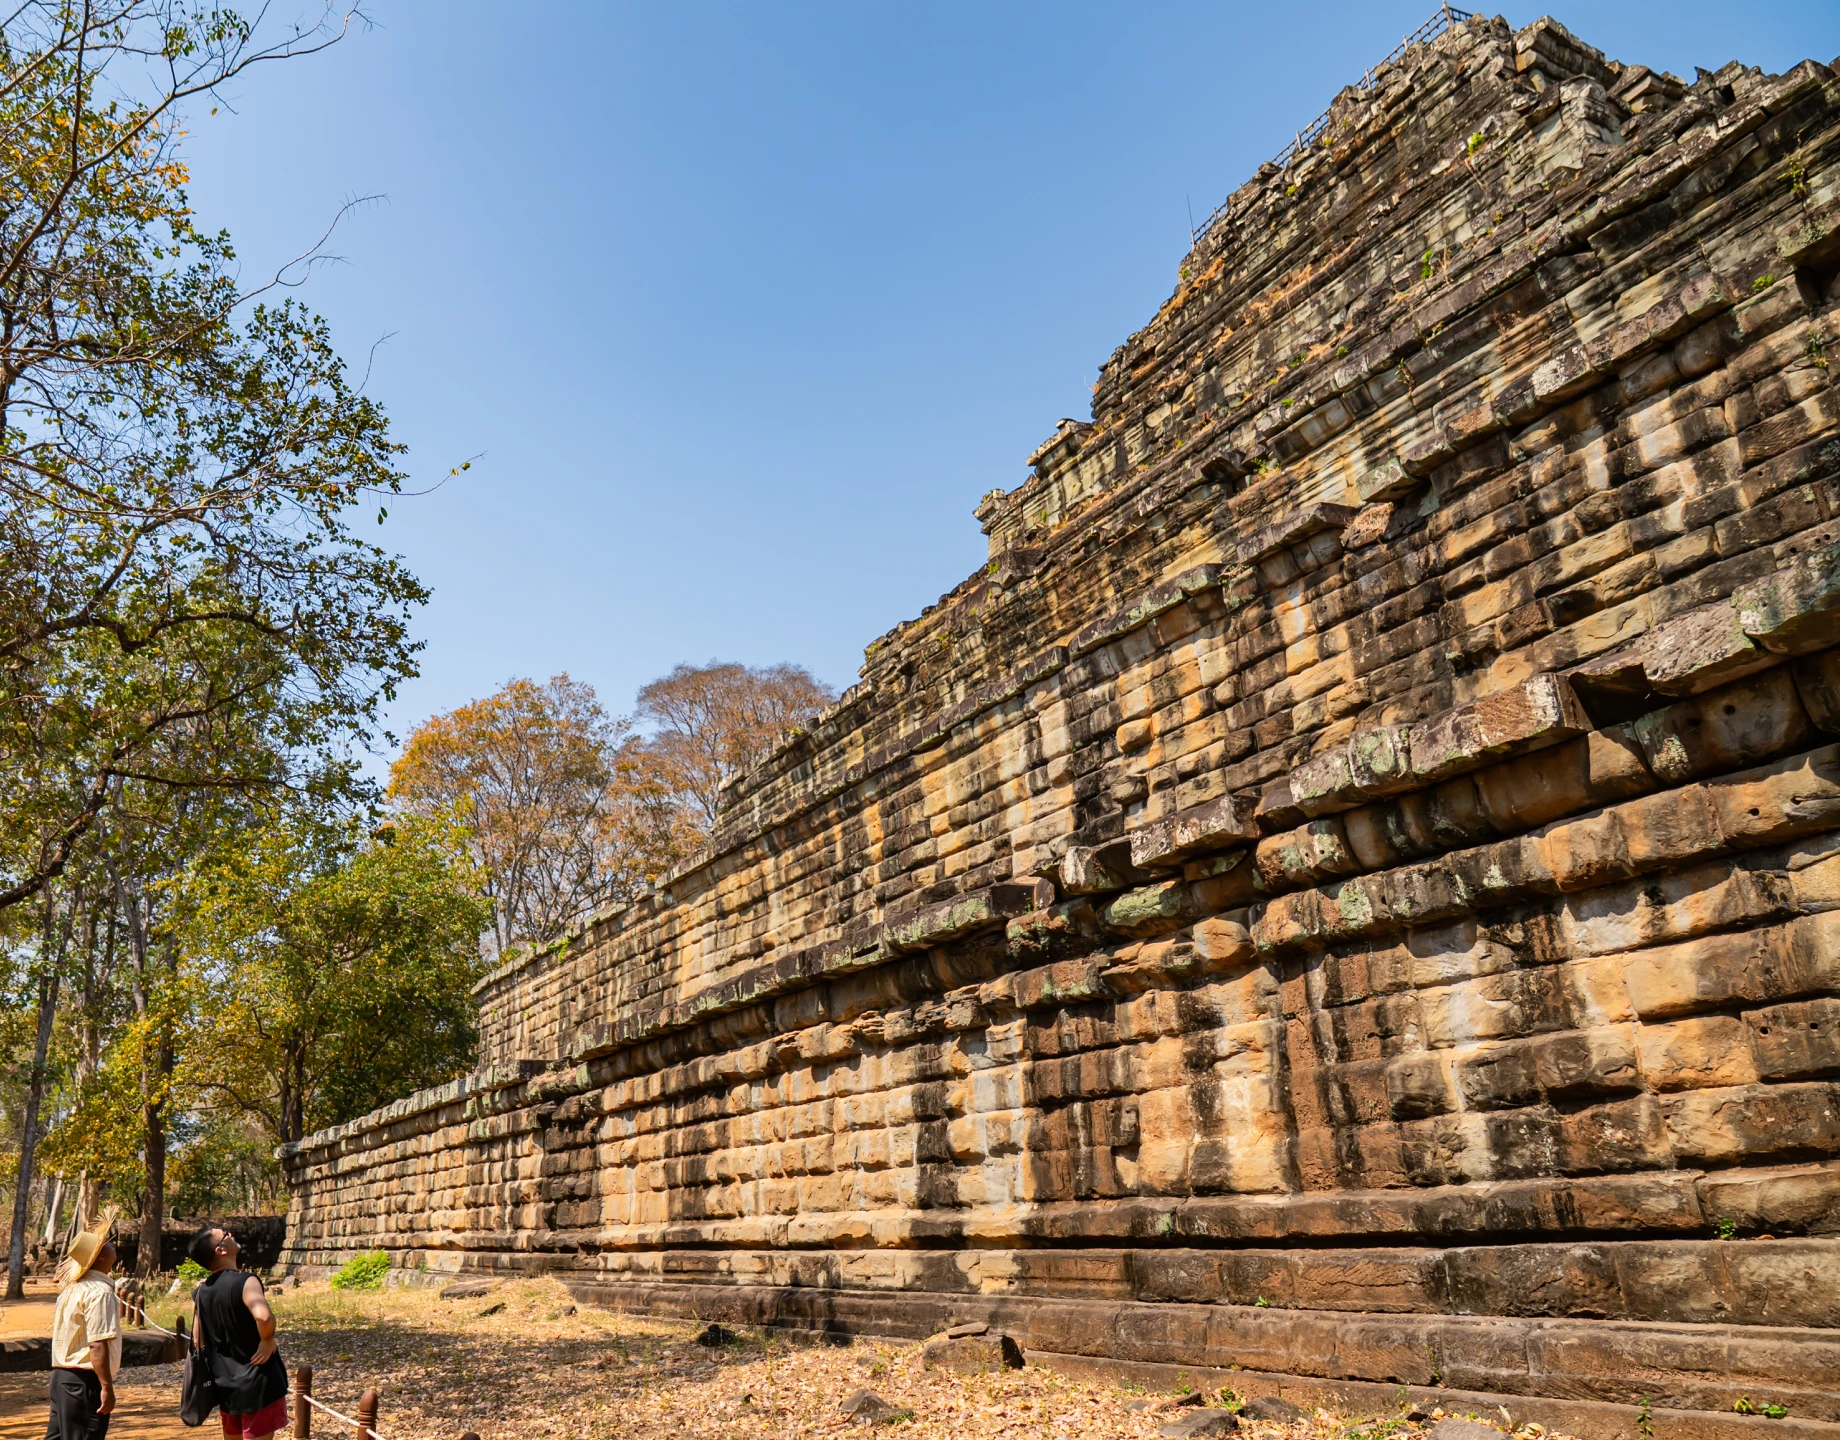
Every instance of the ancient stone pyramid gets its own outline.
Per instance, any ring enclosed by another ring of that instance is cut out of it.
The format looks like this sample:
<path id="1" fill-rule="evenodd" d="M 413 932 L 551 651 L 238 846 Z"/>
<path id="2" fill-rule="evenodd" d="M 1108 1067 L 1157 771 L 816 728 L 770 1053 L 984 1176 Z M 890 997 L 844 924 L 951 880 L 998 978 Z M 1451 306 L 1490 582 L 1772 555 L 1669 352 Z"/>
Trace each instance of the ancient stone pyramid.
<path id="1" fill-rule="evenodd" d="M 1058 1363 L 1131 1362 L 1233 1371 L 1237 1389 L 1384 1399 L 1406 1384 L 1585 1434 L 1831 1433 L 1840 1405 L 1840 644 L 1840 77 L 1812 61 L 1776 77 L 1734 63 L 1691 82 L 1610 61 L 1554 23 L 1446 17 L 1355 87 L 1208 222 L 1164 307 L 1105 366 L 1089 422 L 1062 422 L 1019 488 L 983 502 L 990 565 L 869 649 L 860 685 L 731 789 L 715 841 L 644 899 L 495 970 L 479 988 L 486 1069 L 291 1147 L 290 1263 L 312 1268 L 379 1245 L 433 1270 L 550 1268 L 593 1301 L 674 1314 L 922 1337 L 948 1321 L 984 1321 Z"/>

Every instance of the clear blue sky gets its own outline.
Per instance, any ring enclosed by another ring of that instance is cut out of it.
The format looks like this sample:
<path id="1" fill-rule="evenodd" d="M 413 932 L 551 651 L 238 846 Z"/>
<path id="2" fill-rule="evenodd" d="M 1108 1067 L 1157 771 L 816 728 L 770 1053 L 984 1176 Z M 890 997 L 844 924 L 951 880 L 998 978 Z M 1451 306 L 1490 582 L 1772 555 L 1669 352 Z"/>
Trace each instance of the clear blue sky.
<path id="1" fill-rule="evenodd" d="M 1430 0 L 1314 3 L 808 3 L 490 4 L 461 0 L 369 0 L 376 23 L 319 58 L 259 69 L 231 92 L 232 108 L 190 116 L 194 201 L 204 223 L 230 229 L 251 277 L 311 244 L 346 198 L 386 197 L 345 219 L 303 298 L 329 317 L 356 370 L 377 341 L 371 381 L 422 485 L 476 454 L 472 470 L 427 498 L 397 502 L 379 533 L 436 591 L 420 622 L 424 668 L 391 717 L 399 731 L 506 681 L 567 670 L 623 711 L 639 685 L 680 661 L 800 662 L 840 688 L 854 681 L 863 645 L 956 585 L 985 555 L 972 508 L 983 493 L 1022 481 L 1025 457 L 1063 415 L 1085 416 L 1096 368 L 1169 294 L 1189 230 L 1346 84 L 1432 11 Z M 1690 74 L 1735 58 L 1773 70 L 1840 52 L 1840 5 L 1831 0 L 1647 0 L 1558 9 L 1557 18 L 1616 58 Z"/>

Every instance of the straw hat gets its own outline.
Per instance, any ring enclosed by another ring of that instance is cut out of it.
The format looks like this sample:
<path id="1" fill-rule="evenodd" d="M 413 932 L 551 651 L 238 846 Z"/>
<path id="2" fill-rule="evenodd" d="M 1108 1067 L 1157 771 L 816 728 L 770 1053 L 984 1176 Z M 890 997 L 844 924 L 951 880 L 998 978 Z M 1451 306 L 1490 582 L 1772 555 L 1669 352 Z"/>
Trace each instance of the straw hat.
<path id="1" fill-rule="evenodd" d="M 79 1233 L 73 1240 L 56 1276 L 59 1287 L 67 1286 L 88 1273 L 100 1251 L 109 1241 L 117 1213 L 112 1206 L 91 1228 Z"/>

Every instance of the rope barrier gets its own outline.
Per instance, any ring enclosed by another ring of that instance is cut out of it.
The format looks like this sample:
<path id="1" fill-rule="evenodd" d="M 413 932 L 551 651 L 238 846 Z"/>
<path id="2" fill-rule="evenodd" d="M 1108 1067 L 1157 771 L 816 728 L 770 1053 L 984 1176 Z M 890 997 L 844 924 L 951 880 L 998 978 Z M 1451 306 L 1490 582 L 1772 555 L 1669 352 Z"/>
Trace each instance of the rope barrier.
<path id="1" fill-rule="evenodd" d="M 386 1440 L 378 1432 L 345 1415 L 304 1392 L 291 1391 L 295 1398 L 304 1400 L 315 1408 L 324 1412 L 337 1420 L 358 1430 L 360 1435 L 369 1435 L 374 1440 Z"/>

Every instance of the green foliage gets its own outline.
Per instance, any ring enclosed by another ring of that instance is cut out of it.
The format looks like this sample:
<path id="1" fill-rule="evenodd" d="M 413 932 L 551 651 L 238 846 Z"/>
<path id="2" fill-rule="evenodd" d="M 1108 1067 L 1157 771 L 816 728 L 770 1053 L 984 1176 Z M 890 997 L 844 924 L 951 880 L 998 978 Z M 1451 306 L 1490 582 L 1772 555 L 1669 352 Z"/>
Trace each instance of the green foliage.
<path id="1" fill-rule="evenodd" d="M 1752 288 L 1754 292 L 1760 292 L 1766 289 L 1775 282 L 1776 277 L 1772 274 L 1766 273 L 1755 278 Z"/>
<path id="2" fill-rule="evenodd" d="M 374 729 L 381 704 L 414 669 L 406 619 L 427 593 L 396 559 L 352 533 L 350 521 L 403 480 L 382 410 L 348 376 L 324 322 L 291 299 L 272 302 L 244 289 L 228 237 L 199 230 L 189 204 L 173 108 L 262 54 L 249 22 L 232 11 L 131 0 L 95 6 L 53 2 L 14 11 L 0 47 L 0 129 L 9 138 L 0 184 L 0 368 L 7 377 L 0 415 L 0 869 L 0 910 L 28 899 L 69 865 L 102 816 L 138 788 L 258 794 L 302 775 Z M 296 31 L 266 54 L 311 47 Z"/>
<path id="3" fill-rule="evenodd" d="M 256 1120 L 275 1141 L 293 1141 L 312 1129 L 343 1122 L 418 1088 L 446 1080 L 470 1065 L 476 1039 L 471 987 L 483 972 L 477 941 L 491 918 L 460 828 L 440 819 L 404 817 L 365 836 L 356 825 L 293 809 L 252 842 L 231 846 L 193 867 L 183 881 L 179 938 L 200 1002 L 200 1024 L 185 1061 L 185 1080 L 209 1101 Z"/>
<path id="4" fill-rule="evenodd" d="M 1471 133 L 1467 142 L 1467 155 L 1473 157 L 1484 143 L 1484 135 L 1479 131 Z"/>
<path id="5" fill-rule="evenodd" d="M 182 1259 L 177 1269 L 177 1278 L 187 1286 L 195 1286 L 207 1278 L 209 1271 L 188 1256 Z"/>
<path id="6" fill-rule="evenodd" d="M 1733 1238 L 1736 1232 L 1736 1223 L 1734 1219 L 1727 1217 L 1719 1220 L 1714 1227 L 1715 1235 L 1721 1240 L 1729 1240 Z"/>
<path id="7" fill-rule="evenodd" d="M 331 1287 L 342 1290 L 373 1290 L 381 1288 L 390 1265 L 390 1259 L 386 1252 L 379 1250 L 358 1255 L 349 1261 L 331 1277 Z"/>
<path id="8" fill-rule="evenodd" d="M 207 1109 L 200 1114 L 181 1116 L 173 1127 L 177 1147 L 169 1159 L 167 1180 L 172 1214 L 189 1217 L 278 1213 L 285 1208 L 285 1187 L 274 1153 L 275 1140 L 245 1116 Z"/>

